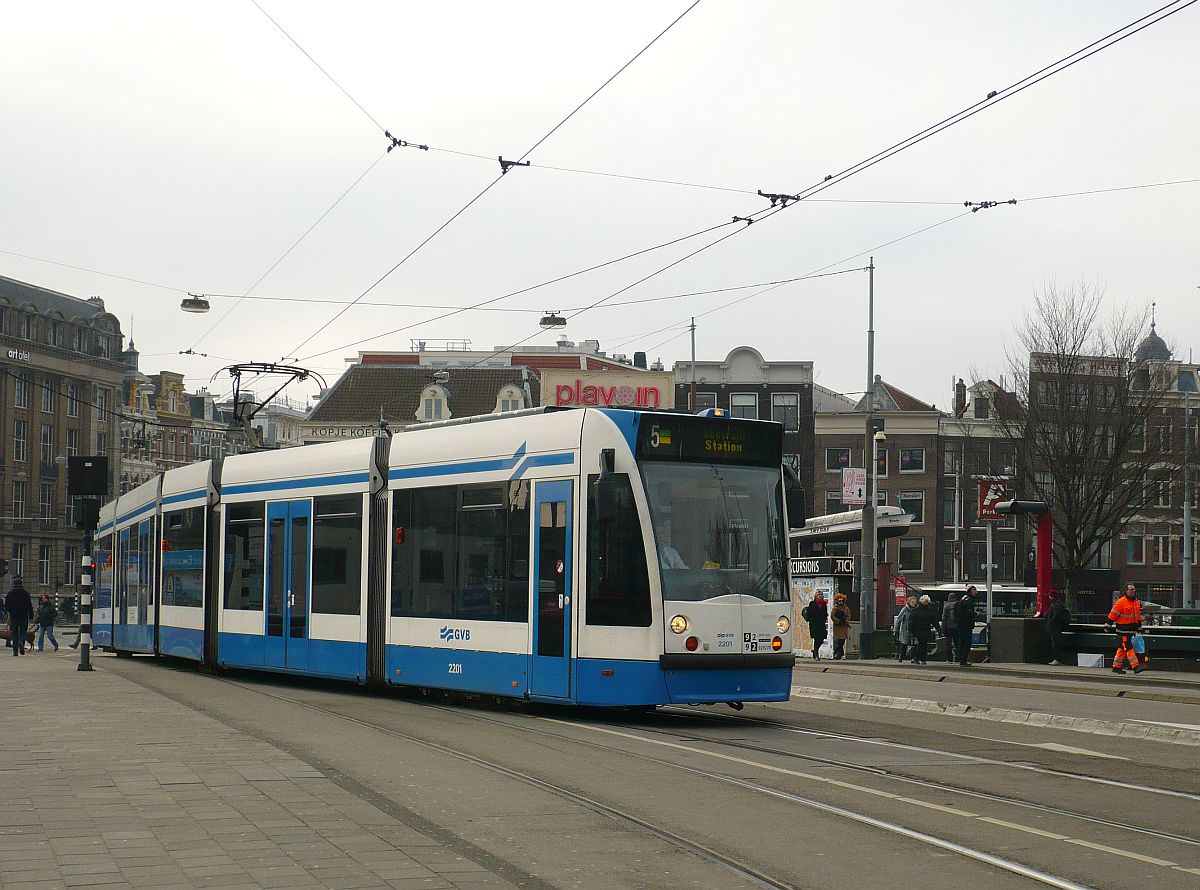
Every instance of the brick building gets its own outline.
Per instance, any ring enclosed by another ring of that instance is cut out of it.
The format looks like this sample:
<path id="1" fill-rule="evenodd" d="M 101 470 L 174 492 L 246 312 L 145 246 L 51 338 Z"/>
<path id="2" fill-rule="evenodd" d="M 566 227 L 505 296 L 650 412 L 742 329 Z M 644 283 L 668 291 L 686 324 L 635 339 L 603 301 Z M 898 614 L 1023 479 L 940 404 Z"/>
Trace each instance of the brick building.
<path id="1" fill-rule="evenodd" d="M 696 361 L 694 370 L 691 361 L 676 362 L 674 366 L 675 384 L 674 402 L 682 408 L 688 406 L 692 380 L 696 385 L 695 411 L 710 408 L 725 408 L 734 416 L 778 421 L 784 425 L 784 460 L 801 478 L 808 500 L 808 515 L 822 512 L 820 496 L 814 496 L 813 454 L 814 430 L 813 400 L 814 396 L 812 361 L 793 360 L 768 362 L 753 346 L 738 346 L 721 361 Z"/>
<path id="2" fill-rule="evenodd" d="M 11 574 L 22 575 L 32 594 L 73 595 L 78 579 L 83 534 L 75 526 L 67 493 L 66 458 L 78 455 L 110 455 L 110 474 L 118 472 L 115 453 L 118 434 L 114 409 L 119 405 L 125 368 L 121 360 L 122 335 L 119 320 L 107 311 L 100 297 L 81 299 L 13 279 L 0 276 L 0 471 L 2 515 L 0 522 L 0 553 L 9 559 Z"/>

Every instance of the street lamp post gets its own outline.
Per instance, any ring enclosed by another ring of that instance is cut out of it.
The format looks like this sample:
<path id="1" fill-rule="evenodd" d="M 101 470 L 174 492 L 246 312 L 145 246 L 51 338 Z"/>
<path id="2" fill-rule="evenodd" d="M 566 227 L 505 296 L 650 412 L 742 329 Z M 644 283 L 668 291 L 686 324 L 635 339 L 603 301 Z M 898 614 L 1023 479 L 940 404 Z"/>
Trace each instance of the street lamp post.
<path id="1" fill-rule="evenodd" d="M 866 477 L 866 494 L 862 517 L 860 572 L 860 658 L 867 659 L 874 657 L 873 636 L 875 629 L 876 546 L 875 511 L 876 497 L 875 492 L 876 472 L 867 472 Z M 867 267 L 869 275 L 868 303 L 867 370 L 864 452 L 864 459 L 871 460 L 877 469 L 875 447 L 874 410 L 874 265 L 872 256 Z"/>

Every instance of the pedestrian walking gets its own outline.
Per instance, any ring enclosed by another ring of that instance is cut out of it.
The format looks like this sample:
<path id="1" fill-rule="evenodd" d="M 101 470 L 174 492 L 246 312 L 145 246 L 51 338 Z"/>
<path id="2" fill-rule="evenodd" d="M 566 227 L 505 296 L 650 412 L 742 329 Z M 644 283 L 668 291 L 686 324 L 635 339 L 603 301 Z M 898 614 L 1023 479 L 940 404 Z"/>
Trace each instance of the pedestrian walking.
<path id="1" fill-rule="evenodd" d="M 40 598 L 36 614 L 36 620 L 38 625 L 37 648 L 38 653 L 44 651 L 44 643 L 48 636 L 55 652 L 60 648 L 54 634 L 54 625 L 58 615 L 58 609 L 48 594 L 43 594 Z"/>
<path id="2" fill-rule="evenodd" d="M 1060 665 L 1062 660 L 1063 652 L 1062 634 L 1068 629 L 1070 622 L 1070 613 L 1066 606 L 1061 593 L 1053 590 L 1050 594 L 1051 603 L 1044 619 L 1051 650 L 1051 657 L 1050 665 Z"/>
<path id="3" fill-rule="evenodd" d="M 894 623 L 898 647 L 897 654 L 897 661 L 904 662 L 909 653 L 909 649 L 913 642 L 911 635 L 911 614 L 918 604 L 917 596 L 909 596 L 897 615 Z"/>
<path id="4" fill-rule="evenodd" d="M 813 645 L 812 652 L 814 660 L 819 660 L 819 651 L 827 636 L 827 628 L 829 612 L 823 593 L 818 592 L 810 603 L 802 610 L 801 615 L 808 623 Z"/>
<path id="5" fill-rule="evenodd" d="M 927 663 L 928 646 L 932 638 L 934 626 L 937 620 L 937 613 L 928 595 L 923 595 L 919 598 L 917 607 L 912 611 L 910 618 L 911 634 L 914 641 L 913 664 L 923 665 Z"/>
<path id="6" fill-rule="evenodd" d="M 5 597 L 5 607 L 9 614 L 12 647 L 14 656 L 25 654 L 25 646 L 30 620 L 33 614 L 33 603 L 28 591 L 23 587 L 22 578 L 14 577 L 13 586 Z"/>
<path id="7" fill-rule="evenodd" d="M 1124 674 L 1128 666 L 1136 673 L 1142 672 L 1144 667 L 1135 648 L 1135 636 L 1140 632 L 1142 624 L 1142 613 L 1137 591 L 1134 584 L 1126 584 L 1125 594 L 1115 602 L 1108 616 L 1106 628 L 1117 633 L 1119 642 L 1114 658 L 1112 670 L 1116 673 Z"/>
<path id="8" fill-rule="evenodd" d="M 849 635 L 852 617 L 845 593 L 838 592 L 834 597 L 834 606 L 831 612 L 831 616 L 833 628 L 833 657 L 835 661 L 845 657 L 845 645 Z"/>
<path id="9" fill-rule="evenodd" d="M 957 627 L 954 616 L 954 606 L 960 596 L 955 590 L 948 594 L 947 599 L 942 609 L 941 620 L 941 630 L 947 642 L 947 662 L 954 662 L 957 645 Z"/>
<path id="10" fill-rule="evenodd" d="M 955 604 L 954 611 L 954 619 L 956 627 L 957 639 L 956 646 L 959 666 L 971 666 L 970 656 L 973 638 L 975 619 L 975 603 L 978 589 L 973 585 L 969 585 L 964 594 Z"/>

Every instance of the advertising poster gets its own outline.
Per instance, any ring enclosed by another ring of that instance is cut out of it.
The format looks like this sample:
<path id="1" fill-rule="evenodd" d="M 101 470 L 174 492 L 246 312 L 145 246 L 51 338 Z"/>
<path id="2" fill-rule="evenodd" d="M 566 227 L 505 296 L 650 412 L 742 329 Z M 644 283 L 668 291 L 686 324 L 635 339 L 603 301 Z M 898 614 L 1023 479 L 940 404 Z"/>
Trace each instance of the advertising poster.
<path id="1" fill-rule="evenodd" d="M 837 579 L 833 577 L 798 577 L 792 576 L 792 622 L 794 650 L 805 657 L 811 657 L 813 645 L 808 623 L 802 616 L 802 611 L 815 597 L 818 592 L 823 593 L 828 609 L 832 608 L 833 597 L 837 589 Z M 820 650 L 820 656 L 832 658 L 832 623 L 827 620 L 827 633 L 825 642 Z"/>

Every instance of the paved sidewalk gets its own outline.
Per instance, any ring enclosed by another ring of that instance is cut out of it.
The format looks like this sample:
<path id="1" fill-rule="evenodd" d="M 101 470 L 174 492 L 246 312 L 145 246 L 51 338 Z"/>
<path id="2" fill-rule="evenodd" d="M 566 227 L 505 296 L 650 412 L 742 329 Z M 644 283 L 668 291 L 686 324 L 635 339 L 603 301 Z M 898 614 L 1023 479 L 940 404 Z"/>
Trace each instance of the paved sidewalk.
<path id="1" fill-rule="evenodd" d="M 77 658 L 48 652 L 15 658 L 6 650 L 0 661 L 0 782 L 5 803 L 0 808 L 0 887 L 29 889 L 81 887 L 231 887 L 432 888 L 513 886 L 488 869 L 374 806 L 290 754 L 105 671 L 103 656 L 92 674 L 77 673 Z"/>

